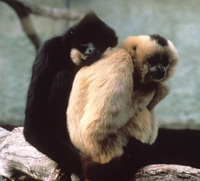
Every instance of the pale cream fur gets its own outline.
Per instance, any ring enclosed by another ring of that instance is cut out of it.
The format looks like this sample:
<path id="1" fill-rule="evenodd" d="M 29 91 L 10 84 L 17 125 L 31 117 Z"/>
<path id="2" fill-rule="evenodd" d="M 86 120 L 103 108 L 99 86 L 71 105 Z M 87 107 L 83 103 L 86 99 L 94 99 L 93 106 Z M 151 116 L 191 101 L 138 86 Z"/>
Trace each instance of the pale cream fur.
<path id="1" fill-rule="evenodd" d="M 130 37 L 123 42 L 121 46 L 107 51 L 100 60 L 87 67 L 83 67 L 77 74 L 74 81 L 69 101 L 67 112 L 67 124 L 71 141 L 79 149 L 94 160 L 101 163 L 107 163 L 113 158 L 121 156 L 123 153 L 123 148 L 127 143 L 128 138 L 132 137 L 136 138 L 144 143 L 153 143 L 156 139 L 158 127 L 156 116 L 153 109 L 157 103 L 167 95 L 168 91 L 168 87 L 164 85 L 160 84 L 161 85 L 159 90 L 153 89 L 139 89 L 134 91 L 134 84 L 133 77 L 135 69 L 139 70 L 141 83 L 145 83 L 145 75 L 147 74 L 148 70 L 146 59 L 156 53 L 156 51 L 164 51 L 157 44 L 155 41 L 150 40 L 149 36 L 140 36 L 136 37 Z M 171 52 L 172 62 L 176 53 L 175 48 L 173 47 L 167 50 Z M 138 49 L 134 50 L 135 45 Z M 146 108 L 150 105 L 150 109 Z"/>
<path id="2" fill-rule="evenodd" d="M 120 136 L 113 141 L 115 150 L 110 148 L 108 143 L 106 150 L 109 150 L 109 156 L 106 155 L 101 147 L 100 141 L 102 141 L 108 137 L 107 133 L 117 135 L 118 130 L 125 125 L 127 121 L 133 117 L 134 113 L 132 106 L 133 82 L 132 78 L 133 70 L 133 64 L 130 56 L 125 49 L 118 48 L 109 51 L 111 52 L 107 55 L 99 61 L 88 67 L 83 67 L 76 75 L 70 97 L 67 113 L 69 134 L 74 145 L 87 155 L 92 157 L 95 160 L 101 162 L 108 162 L 112 157 L 120 156 L 123 152 L 122 148 L 126 143 L 126 139 Z M 116 59 L 116 57 L 121 57 L 121 59 Z M 125 114 L 128 109 L 129 111 Z"/>
<path id="3" fill-rule="evenodd" d="M 73 48 L 70 53 L 70 56 L 72 60 L 76 65 L 80 65 L 82 62 L 83 61 L 87 59 L 84 57 L 84 56 L 78 49 L 74 48 Z"/>

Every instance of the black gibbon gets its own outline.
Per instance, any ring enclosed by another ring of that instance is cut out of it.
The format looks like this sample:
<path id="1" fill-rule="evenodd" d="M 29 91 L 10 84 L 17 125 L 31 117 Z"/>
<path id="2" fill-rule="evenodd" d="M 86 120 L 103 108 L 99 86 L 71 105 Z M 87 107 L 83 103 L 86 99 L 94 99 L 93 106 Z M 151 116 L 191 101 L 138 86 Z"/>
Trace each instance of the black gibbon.
<path id="1" fill-rule="evenodd" d="M 71 143 L 66 127 L 66 111 L 68 103 L 68 100 L 75 74 L 84 65 L 88 65 L 100 58 L 102 53 L 109 47 L 114 47 L 117 43 L 117 38 L 114 30 L 107 25 L 102 21 L 93 13 L 88 13 L 82 20 L 68 30 L 64 35 L 55 37 L 47 41 L 40 47 L 35 60 L 32 71 L 32 76 L 27 97 L 27 103 L 25 113 L 24 135 L 27 141 L 30 143 L 40 151 L 58 163 L 58 164 L 67 175 L 70 175 L 72 172 L 82 176 L 81 158 L 83 155 Z M 78 52 L 82 59 L 82 64 L 77 65 L 71 60 L 70 55 L 71 50 Z"/>
<path id="2" fill-rule="evenodd" d="M 124 152 L 124 147 L 127 145 L 130 138 L 135 138 L 143 143 L 147 143 L 152 144 L 156 139 L 158 128 L 157 121 L 153 112 L 153 108 L 167 95 L 169 88 L 163 82 L 167 80 L 172 74 L 178 59 L 177 51 L 171 42 L 158 35 L 152 35 L 148 36 L 133 36 L 129 37 L 118 47 L 106 51 L 100 60 L 91 65 L 81 68 L 75 77 L 69 101 L 67 112 L 67 124 L 71 141 L 77 148 L 97 162 L 105 164 L 115 158 L 122 156 Z"/>

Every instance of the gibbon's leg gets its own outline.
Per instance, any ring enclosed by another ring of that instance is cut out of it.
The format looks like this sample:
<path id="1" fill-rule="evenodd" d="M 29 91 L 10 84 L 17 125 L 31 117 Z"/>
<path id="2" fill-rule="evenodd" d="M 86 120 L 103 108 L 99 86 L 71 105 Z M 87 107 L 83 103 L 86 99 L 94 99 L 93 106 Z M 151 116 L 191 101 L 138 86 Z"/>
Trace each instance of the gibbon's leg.
<path id="1" fill-rule="evenodd" d="M 125 127 L 125 131 L 129 133 L 130 137 L 134 137 L 144 143 L 147 143 L 152 144 L 156 140 L 158 131 L 158 120 L 154 110 L 149 111 L 146 107 L 145 109 L 144 109 L 137 113 L 137 115 L 133 117 Z"/>
<path id="2" fill-rule="evenodd" d="M 148 94 L 144 95 L 144 104 L 146 105 L 145 101 L 151 100 L 149 102 L 150 102 L 148 106 L 147 107 L 148 109 L 145 108 L 143 109 L 133 118 L 132 125 L 131 127 L 135 126 L 134 133 L 133 132 L 131 136 L 133 136 L 144 143 L 148 143 L 150 144 L 154 143 L 155 139 L 157 138 L 158 130 L 158 120 L 156 115 L 153 109 L 169 92 L 169 88 L 166 84 L 162 83 L 163 84 L 157 84 L 157 85 L 155 93 L 152 99 L 150 100 L 152 94 Z M 145 96 L 147 95 L 146 100 L 145 100 Z"/>
<path id="3" fill-rule="evenodd" d="M 122 128 L 122 131 L 124 131 L 128 133 L 130 137 L 133 137 L 139 140 L 144 143 L 149 143 L 149 139 L 152 133 L 152 119 L 150 111 L 147 108 L 147 107 L 153 98 L 156 90 L 155 88 L 155 84 L 148 84 L 146 85 L 142 85 L 134 92 L 133 99 L 133 110 L 135 111 L 134 114 L 133 118 Z"/>
<path id="4" fill-rule="evenodd" d="M 147 107 L 150 103 L 155 95 L 156 91 L 156 88 L 154 83 L 149 83 L 145 85 L 141 85 L 140 88 L 135 91 L 134 91 L 132 99 L 133 100 L 132 105 L 133 103 L 133 109 L 135 110 L 135 114 L 136 114 L 140 111 L 146 108 L 147 108 Z"/>
<path id="5" fill-rule="evenodd" d="M 163 99 L 166 97 L 170 90 L 169 86 L 163 83 L 157 83 L 156 91 L 153 98 L 147 107 L 149 110 L 153 110 L 156 105 Z"/>
<path id="6" fill-rule="evenodd" d="M 61 71 L 54 75 L 52 79 L 51 86 L 49 86 L 49 91 L 46 91 L 46 105 L 42 110 L 38 110 L 40 115 L 36 117 L 32 116 L 35 120 L 27 123 L 25 131 L 26 137 L 27 140 L 40 151 L 58 163 L 64 173 L 70 177 L 71 173 L 75 173 L 82 176 L 82 171 L 80 157 L 80 152 L 70 143 L 69 137 L 67 133 L 66 122 L 66 117 L 67 97 L 71 89 L 71 83 L 67 77 L 70 76 L 68 71 Z"/>
<path id="7" fill-rule="evenodd" d="M 152 144 L 155 140 L 157 136 L 158 126 L 158 125 L 155 113 L 152 111 L 148 111 L 150 110 L 146 108 L 152 101 L 156 95 L 156 84 L 154 83 L 149 83 L 145 85 L 141 85 L 139 89 L 134 92 L 133 101 L 133 108 L 135 111 L 135 115 L 129 122 L 125 127 L 126 131 L 130 134 L 130 137 L 134 137 L 144 143 L 147 143 Z M 157 94 L 160 95 L 160 94 L 161 93 Z"/>
<path id="8" fill-rule="evenodd" d="M 70 175 L 71 173 L 75 173 L 79 175 L 79 177 L 82 173 L 81 166 L 81 155 L 80 151 L 73 146 L 70 140 L 66 124 L 66 111 L 68 103 L 68 99 L 70 94 L 72 84 L 71 79 L 69 81 L 68 77 L 72 74 L 67 71 L 61 71 L 56 74 L 53 80 L 53 83 L 50 89 L 49 95 L 48 97 L 46 110 L 47 112 L 47 120 L 50 125 L 51 123 L 51 134 L 48 135 L 50 140 L 49 145 L 53 146 L 48 150 L 47 155 L 49 154 L 54 160 L 58 162 L 60 167 L 66 172 Z M 57 140 L 53 138 L 57 136 L 61 137 Z"/>
<path id="9" fill-rule="evenodd" d="M 158 118 L 155 112 L 153 111 L 155 110 L 151 110 L 150 112 L 151 116 L 151 131 L 150 136 L 148 142 L 149 144 L 153 144 L 155 141 L 157 137 L 158 133 L 158 126 L 159 128 L 158 123 Z"/>
<path id="10" fill-rule="evenodd" d="M 144 143 L 148 143 L 150 137 L 152 133 L 151 115 L 149 110 L 146 108 L 145 108 L 140 111 L 127 123 L 125 127 L 125 131 L 129 133 L 129 136 L 137 139 Z"/>

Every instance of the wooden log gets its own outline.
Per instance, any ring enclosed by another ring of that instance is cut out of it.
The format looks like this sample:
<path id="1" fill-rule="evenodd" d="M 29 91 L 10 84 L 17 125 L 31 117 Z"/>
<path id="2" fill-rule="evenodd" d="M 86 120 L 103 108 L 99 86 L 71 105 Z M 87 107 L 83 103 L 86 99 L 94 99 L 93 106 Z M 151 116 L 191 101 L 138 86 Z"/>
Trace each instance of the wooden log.
<path id="1" fill-rule="evenodd" d="M 23 134 L 23 127 L 19 127 L 10 132 L 0 127 L 0 175 L 4 178 L 8 180 L 30 180 L 57 181 L 62 180 L 60 169 L 58 168 L 56 163 L 33 147 L 29 143 L 25 141 Z M 136 174 L 132 180 L 139 181 L 159 180 L 159 181 L 163 180 L 178 181 L 182 180 L 189 181 L 200 181 L 200 169 L 193 168 L 188 166 L 174 165 L 159 164 L 147 166 L 139 170 Z M 77 177 L 73 174 L 72 179 L 74 181 L 79 181 Z"/>
<path id="2" fill-rule="evenodd" d="M 155 165 L 150 165 L 143 168 L 138 171 L 135 176 L 133 180 L 138 181 L 184 181 L 200 181 L 200 169 L 197 169 L 192 167 L 179 165 L 169 164 L 159 164 Z"/>
<path id="3" fill-rule="evenodd" d="M 57 178 L 59 174 L 59 170 L 57 170 L 57 164 L 46 156 L 33 147 L 27 142 L 25 140 L 22 131 L 23 133 L 23 129 L 24 128 L 20 127 L 19 128 L 15 128 L 6 138 L 4 137 L 2 142 L 0 146 L 0 175 L 10 179 L 22 180 L 26 178 L 31 178 L 37 180 L 57 180 Z"/>

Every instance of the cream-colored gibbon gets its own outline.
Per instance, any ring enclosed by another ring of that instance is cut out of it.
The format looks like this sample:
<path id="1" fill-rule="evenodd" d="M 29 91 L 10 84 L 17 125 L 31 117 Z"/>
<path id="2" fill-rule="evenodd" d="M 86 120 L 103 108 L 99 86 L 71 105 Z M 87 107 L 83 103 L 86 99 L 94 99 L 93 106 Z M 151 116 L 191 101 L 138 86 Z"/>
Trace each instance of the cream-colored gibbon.
<path id="1" fill-rule="evenodd" d="M 143 35 L 139 36 L 131 36 L 122 42 L 120 46 L 112 49 L 108 49 L 103 55 L 101 59 L 89 66 L 86 66 L 80 69 L 75 78 L 70 97 L 67 112 L 67 125 L 71 141 L 77 148 L 97 162 L 102 163 L 107 163 L 112 159 L 123 155 L 123 148 L 127 143 L 129 138 L 133 137 L 144 143 L 152 144 L 156 139 L 158 127 L 157 120 L 153 110 L 156 105 L 168 94 L 169 90 L 168 86 L 164 83 L 173 73 L 178 60 L 177 52 L 171 41 L 167 40 L 159 35 Z M 72 59 L 75 64 L 77 60 L 74 53 Z"/>

